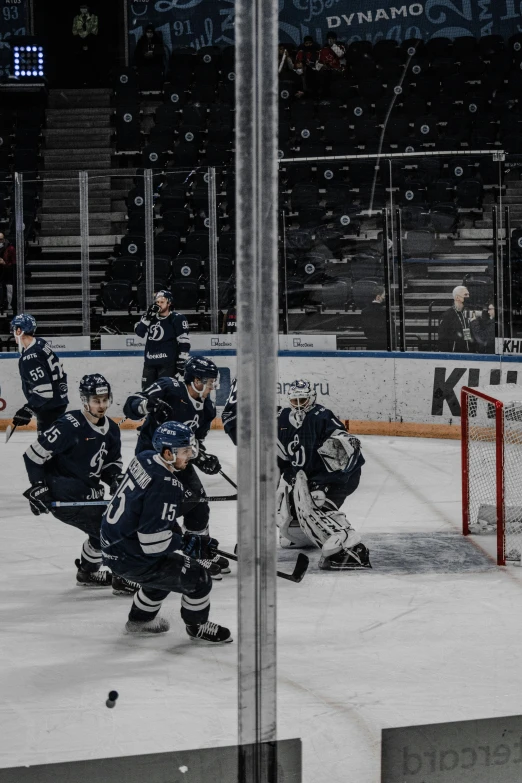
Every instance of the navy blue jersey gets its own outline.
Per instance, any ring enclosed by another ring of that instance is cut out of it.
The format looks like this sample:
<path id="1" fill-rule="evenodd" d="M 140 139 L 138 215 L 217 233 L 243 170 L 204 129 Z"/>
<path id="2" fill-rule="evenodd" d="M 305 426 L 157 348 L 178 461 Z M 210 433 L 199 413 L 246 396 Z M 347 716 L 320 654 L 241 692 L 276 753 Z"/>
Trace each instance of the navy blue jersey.
<path id="1" fill-rule="evenodd" d="M 19 371 L 22 383 L 22 388 L 29 407 L 35 412 L 57 408 L 68 404 L 68 397 L 67 376 L 63 369 L 61 362 L 46 341 L 42 338 L 36 337 L 30 345 L 22 351 L 19 361 Z"/>
<path id="2" fill-rule="evenodd" d="M 230 390 L 222 415 L 222 420 L 225 432 L 231 439 L 235 446 L 237 443 L 237 379 L 233 379 Z"/>
<path id="3" fill-rule="evenodd" d="M 59 489 L 61 480 L 67 489 L 67 496 L 56 498 L 63 500 L 74 499 L 69 495 L 77 493 L 79 499 L 88 495 L 95 497 L 89 490 L 100 488 L 100 481 L 110 484 L 113 478 L 122 473 L 121 444 L 120 430 L 114 421 L 105 416 L 101 427 L 89 422 L 81 410 L 75 410 L 67 413 L 57 419 L 51 427 L 39 435 L 37 439 L 24 453 L 24 459 L 30 482 L 43 481 Z"/>
<path id="4" fill-rule="evenodd" d="M 185 315 L 175 312 L 171 312 L 163 317 L 155 315 L 148 319 L 145 314 L 135 326 L 135 333 L 142 338 L 146 336 L 145 355 L 145 365 L 160 365 L 174 363 L 179 359 L 188 360 L 190 348 L 188 322 Z"/>
<path id="5" fill-rule="evenodd" d="M 141 429 L 140 440 L 146 444 L 152 444 L 152 436 L 159 425 L 152 413 L 147 415 L 146 406 L 148 400 L 155 399 L 161 399 L 172 408 L 171 420 L 186 424 L 192 431 L 198 440 L 203 440 L 208 433 L 211 423 L 217 414 L 213 401 L 208 396 L 203 402 L 193 399 L 189 394 L 186 384 L 173 378 L 164 377 L 159 379 L 142 392 L 131 395 L 127 400 L 124 406 L 124 415 L 130 419 L 137 420 L 142 419 L 146 414 L 146 419 Z"/>
<path id="6" fill-rule="evenodd" d="M 306 414 L 300 427 L 296 426 L 292 409 L 287 407 L 280 410 L 278 417 L 277 431 L 278 435 L 278 464 L 283 473 L 294 477 L 299 470 L 303 470 L 309 480 L 321 484 L 344 483 L 354 471 L 360 469 L 365 462 L 364 458 L 360 452 L 348 472 L 342 471 L 329 472 L 318 450 L 332 436 L 341 432 L 346 433 L 344 425 L 331 411 L 316 403 Z"/>
<path id="7" fill-rule="evenodd" d="M 157 559 L 182 548 L 181 529 L 176 519 L 180 515 L 183 496 L 183 488 L 175 473 L 171 473 L 163 463 L 155 451 L 144 451 L 131 461 L 121 484 L 103 516 L 101 528 L 101 542 L 104 562 L 118 573 L 130 570 L 143 571 L 154 566 Z"/>

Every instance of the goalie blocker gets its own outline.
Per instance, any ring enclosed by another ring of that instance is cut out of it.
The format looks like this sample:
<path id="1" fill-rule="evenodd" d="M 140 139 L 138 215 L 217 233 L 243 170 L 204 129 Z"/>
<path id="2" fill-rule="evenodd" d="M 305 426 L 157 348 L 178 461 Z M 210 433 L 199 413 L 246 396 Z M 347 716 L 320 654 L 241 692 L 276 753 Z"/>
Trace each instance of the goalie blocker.
<path id="1" fill-rule="evenodd" d="M 278 417 L 278 462 L 282 473 L 277 496 L 277 509 L 281 546 L 298 547 L 314 545 L 322 549 L 320 568 L 332 570 L 347 570 L 371 567 L 368 551 L 340 508 L 347 497 L 357 489 L 364 460 L 358 439 L 347 433 L 343 425 L 331 411 L 316 403 L 316 394 L 307 380 L 299 380 L 291 384 L 288 396 L 290 407 L 282 408 Z"/>

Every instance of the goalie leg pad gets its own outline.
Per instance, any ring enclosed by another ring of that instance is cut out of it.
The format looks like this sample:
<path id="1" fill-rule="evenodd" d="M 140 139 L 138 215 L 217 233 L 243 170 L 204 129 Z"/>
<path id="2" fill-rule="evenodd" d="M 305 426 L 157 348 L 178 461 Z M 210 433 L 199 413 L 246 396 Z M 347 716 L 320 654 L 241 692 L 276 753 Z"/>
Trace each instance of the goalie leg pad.
<path id="1" fill-rule="evenodd" d="M 299 471 L 297 475 L 293 493 L 295 506 L 299 524 L 304 534 L 320 548 L 333 536 L 341 536 L 343 541 L 349 541 L 351 547 L 360 541 L 360 537 L 352 527 L 344 514 L 335 508 L 327 508 L 325 503 L 321 508 L 317 508 L 310 493 L 306 476 L 304 471 Z"/>
<path id="2" fill-rule="evenodd" d="M 369 549 L 361 542 L 350 549 L 342 549 L 336 554 L 326 557 L 322 553 L 319 564 L 319 568 L 323 570 L 359 570 L 372 567 L 369 556 Z"/>
<path id="3" fill-rule="evenodd" d="M 290 495 L 292 489 L 282 476 L 277 490 L 276 499 L 276 522 L 279 528 L 279 538 L 281 547 L 285 548 L 296 547 L 308 547 L 313 544 L 303 532 L 293 513 Z"/>

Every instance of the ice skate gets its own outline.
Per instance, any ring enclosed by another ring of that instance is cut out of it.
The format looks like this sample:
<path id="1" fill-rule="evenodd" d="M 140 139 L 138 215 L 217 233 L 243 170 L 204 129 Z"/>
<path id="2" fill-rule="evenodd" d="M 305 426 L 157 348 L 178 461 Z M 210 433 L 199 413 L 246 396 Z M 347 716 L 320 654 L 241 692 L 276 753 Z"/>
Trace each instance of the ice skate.
<path id="1" fill-rule="evenodd" d="M 213 580 L 218 581 L 222 579 L 222 574 L 221 569 L 217 562 L 215 562 L 216 558 L 212 559 L 196 559 L 196 562 L 205 568 L 210 574 Z"/>
<path id="2" fill-rule="evenodd" d="M 212 559 L 212 563 L 216 564 L 220 567 L 221 574 L 228 574 L 231 572 L 229 560 L 223 556 L 217 555 Z"/>
<path id="3" fill-rule="evenodd" d="M 154 619 L 142 622 L 133 620 L 128 620 L 125 626 L 126 632 L 130 634 L 158 634 L 167 632 L 170 628 L 169 622 L 164 618 L 160 616 L 156 616 Z"/>
<path id="4" fill-rule="evenodd" d="M 76 583 L 79 586 L 90 588 L 101 588 L 110 587 L 112 583 L 112 575 L 110 571 L 105 570 L 101 570 L 94 572 L 85 571 L 81 566 L 81 561 L 78 559 L 74 561 L 77 568 Z"/>
<path id="5" fill-rule="evenodd" d="M 112 591 L 114 595 L 133 595 L 140 589 L 140 585 L 138 583 L 112 573 Z"/>
<path id="6" fill-rule="evenodd" d="M 186 626 L 187 633 L 192 640 L 197 641 L 201 641 L 213 643 L 229 643 L 233 641 L 230 630 L 213 622 L 208 621 L 202 625 Z"/>
<path id="7" fill-rule="evenodd" d="M 360 570 L 366 568 L 372 568 L 369 557 L 369 550 L 361 543 L 359 543 L 351 549 L 343 549 L 329 556 L 322 555 L 319 562 L 319 568 L 323 570 Z"/>

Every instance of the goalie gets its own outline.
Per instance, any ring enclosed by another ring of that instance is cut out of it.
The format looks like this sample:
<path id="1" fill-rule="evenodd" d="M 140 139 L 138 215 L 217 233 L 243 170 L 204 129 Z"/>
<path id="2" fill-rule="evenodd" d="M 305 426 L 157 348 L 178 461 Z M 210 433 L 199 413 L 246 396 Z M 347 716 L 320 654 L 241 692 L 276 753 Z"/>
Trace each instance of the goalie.
<path id="1" fill-rule="evenodd" d="M 360 540 L 360 536 L 340 509 L 346 498 L 357 489 L 364 460 L 358 439 L 349 434 L 331 411 L 316 403 L 316 394 L 307 380 L 296 380 L 291 385 L 288 395 L 289 406 L 281 409 L 278 416 L 278 463 L 281 473 L 277 494 L 277 522 L 279 527 L 281 547 L 318 546 L 322 550 L 319 567 L 326 570 L 349 570 L 371 567 L 368 550 Z"/>

